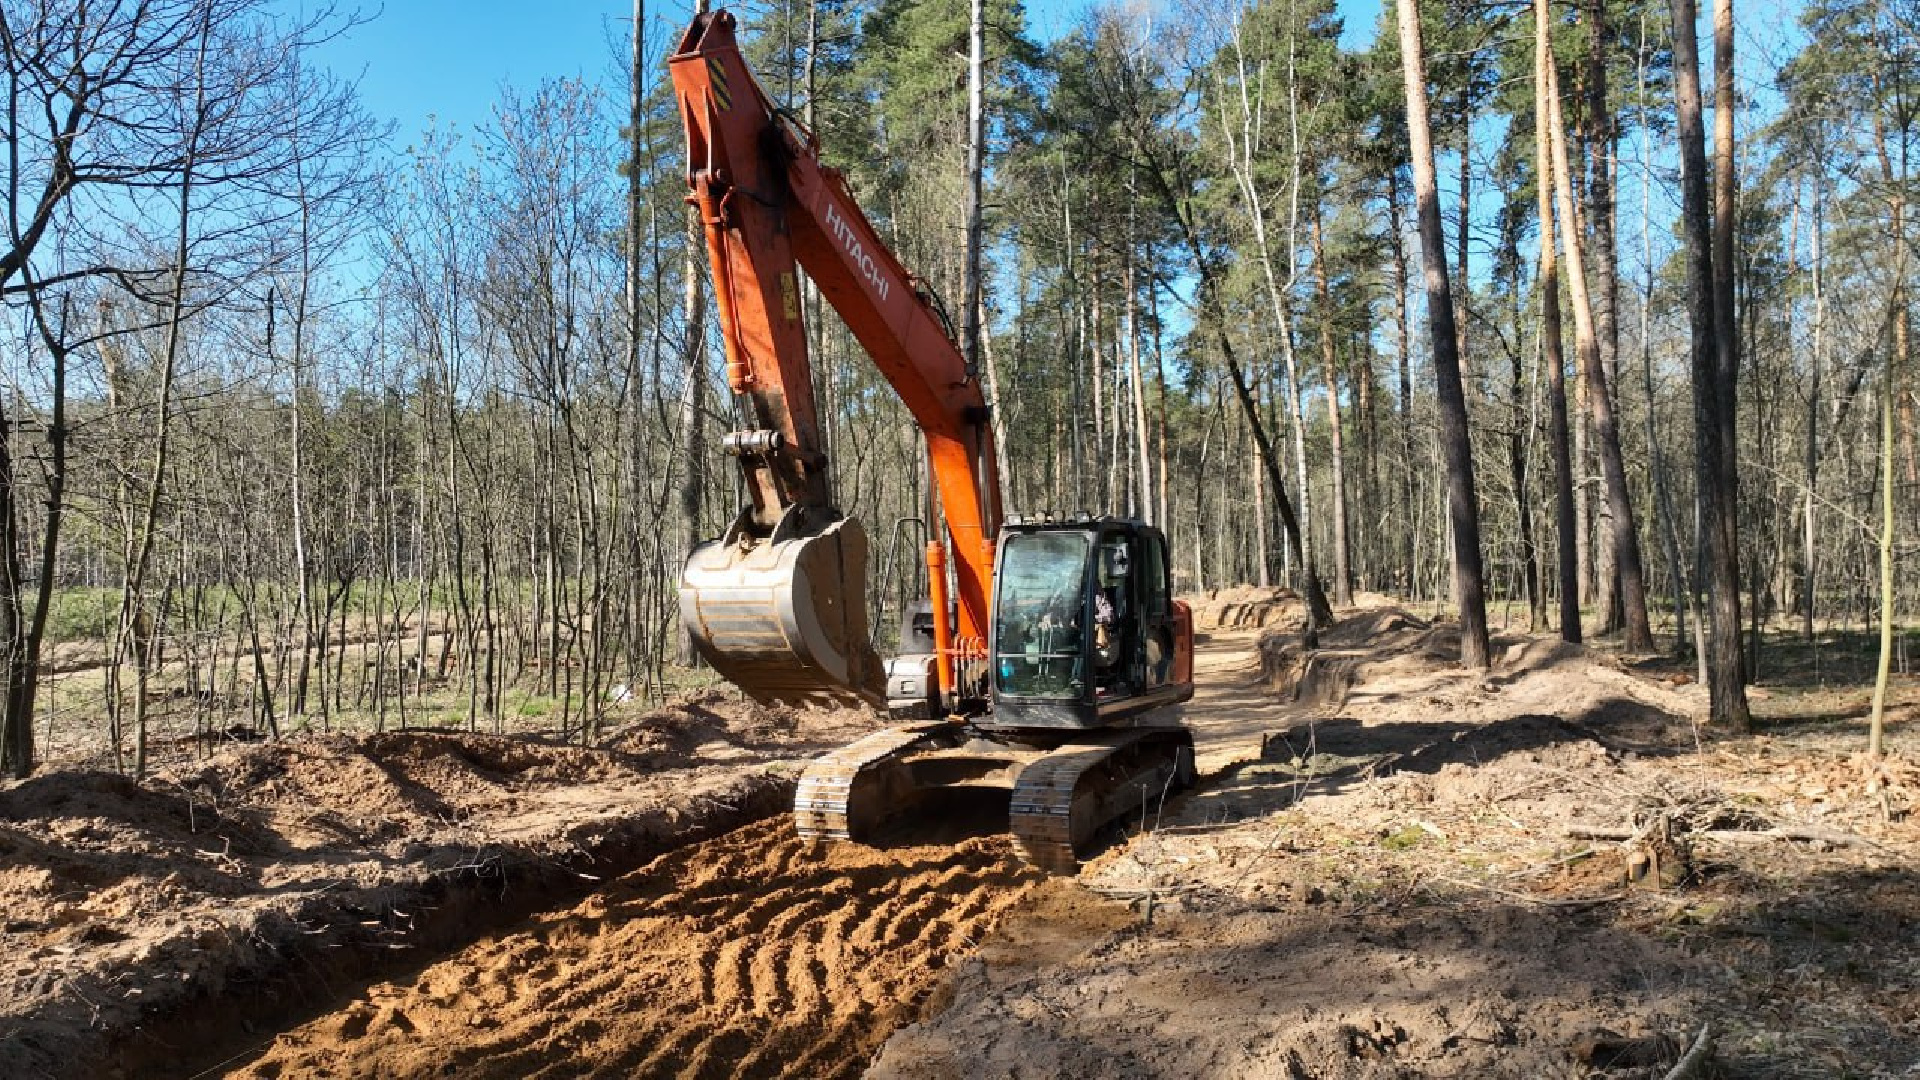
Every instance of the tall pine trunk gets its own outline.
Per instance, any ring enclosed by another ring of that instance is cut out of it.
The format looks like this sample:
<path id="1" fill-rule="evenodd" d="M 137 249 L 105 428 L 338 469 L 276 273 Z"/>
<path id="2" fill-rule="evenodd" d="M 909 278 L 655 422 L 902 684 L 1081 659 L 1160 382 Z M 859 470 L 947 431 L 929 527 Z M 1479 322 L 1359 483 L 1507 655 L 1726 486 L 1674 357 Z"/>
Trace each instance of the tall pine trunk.
<path id="1" fill-rule="evenodd" d="M 1315 202 L 1311 236 L 1315 261 L 1321 361 L 1327 397 L 1330 443 L 1332 504 L 1330 509 L 1333 547 L 1334 603 L 1344 607 L 1353 604 L 1353 578 L 1351 566 L 1344 438 L 1337 383 L 1337 355 L 1333 339 L 1335 316 L 1322 227 L 1320 203 Z"/>
<path id="2" fill-rule="evenodd" d="M 1588 399 L 1604 481 L 1612 568 L 1618 577 L 1624 648 L 1630 652 L 1650 652 L 1653 646 L 1646 602 L 1643 569 L 1618 429 L 1614 418 L 1611 390 L 1602 362 L 1583 265 L 1579 223 L 1571 187 L 1569 160 L 1558 100 L 1558 81 L 1549 43 L 1545 78 L 1548 85 L 1549 126 L 1554 158 L 1554 182 L 1560 210 L 1560 230 L 1565 246 L 1570 290 L 1575 316 L 1577 352 L 1589 387 Z M 1610 589 L 1610 583 L 1603 579 L 1600 587 Z"/>
<path id="3" fill-rule="evenodd" d="M 1536 0 L 1535 101 L 1537 203 L 1540 226 L 1539 274 L 1542 352 L 1548 372 L 1551 450 L 1555 468 L 1555 514 L 1560 632 L 1564 641 L 1581 642 L 1580 571 L 1576 537 L 1578 533 L 1562 339 L 1557 262 L 1554 240 L 1552 180 L 1554 169 L 1550 135 L 1551 113 L 1548 100 L 1552 90 L 1548 75 L 1552 65 L 1549 0 Z"/>
<path id="4" fill-rule="evenodd" d="M 1719 343 L 1720 315 L 1715 227 L 1710 210 L 1694 1 L 1672 0 L 1674 86 L 1682 184 L 1682 222 L 1687 248 L 1687 304 L 1691 322 L 1690 351 L 1701 553 L 1707 594 L 1707 668 L 1712 719 L 1744 733 L 1751 723 L 1744 691 L 1744 661 L 1740 638 L 1740 607 L 1734 499 L 1722 441 L 1731 435 L 1731 415 L 1723 415 L 1722 382 L 1730 395 L 1736 371 L 1722 372 L 1722 354 L 1732 352 Z M 1731 305 L 1731 278 L 1728 274 L 1725 301 Z M 1731 62 L 1730 11 L 1726 61 Z M 1724 110 L 1730 139 L 1731 109 Z M 1730 254 L 1731 220 L 1727 220 L 1728 250 Z M 1723 320 L 1731 333 L 1730 309 Z M 1726 73 L 1731 94 L 1730 66 Z"/>
<path id="5" fill-rule="evenodd" d="M 1441 442 L 1446 461 L 1449 516 L 1453 542 L 1453 582 L 1461 623 L 1461 664 L 1469 668 L 1486 668 L 1490 663 L 1478 518 L 1468 428 L 1438 196 L 1426 92 L 1427 83 L 1417 0 L 1397 0 L 1410 144 L 1430 333 L 1434 354 Z"/>
<path id="6" fill-rule="evenodd" d="M 1396 168 L 1388 173 L 1388 189 L 1390 279 L 1393 285 L 1399 424 L 1401 443 L 1402 506 L 1406 509 L 1399 533 L 1401 566 L 1404 579 L 1402 586 L 1409 599 L 1418 599 L 1417 529 L 1418 483 L 1416 474 L 1417 448 L 1412 405 L 1411 357 L 1412 343 L 1408 299 L 1409 286 L 1403 240 L 1399 175 Z"/>

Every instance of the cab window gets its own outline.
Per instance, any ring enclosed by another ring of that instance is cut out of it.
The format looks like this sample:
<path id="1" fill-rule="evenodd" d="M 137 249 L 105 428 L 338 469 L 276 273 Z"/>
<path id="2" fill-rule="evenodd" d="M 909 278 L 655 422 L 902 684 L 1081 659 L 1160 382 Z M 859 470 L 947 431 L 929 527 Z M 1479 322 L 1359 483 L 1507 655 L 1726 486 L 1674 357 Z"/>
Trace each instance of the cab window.
<path id="1" fill-rule="evenodd" d="M 1001 692 L 1017 696 L 1079 699 L 1085 686 L 1086 571 L 1092 543 L 1086 533 L 1046 532 L 1011 534 L 1003 544 L 996 569 L 998 589 L 995 629 L 994 677 Z"/>

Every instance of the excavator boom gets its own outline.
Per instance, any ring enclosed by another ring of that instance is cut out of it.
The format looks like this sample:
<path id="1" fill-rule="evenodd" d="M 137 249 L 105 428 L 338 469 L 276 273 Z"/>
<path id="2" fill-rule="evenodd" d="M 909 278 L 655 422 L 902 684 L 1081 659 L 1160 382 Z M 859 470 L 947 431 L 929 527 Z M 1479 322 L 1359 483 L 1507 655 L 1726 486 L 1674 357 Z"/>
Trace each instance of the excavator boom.
<path id="1" fill-rule="evenodd" d="M 742 400 L 755 427 L 728 435 L 726 446 L 740 461 L 750 501 L 723 538 L 694 552 L 681 582 L 682 617 L 703 655 L 717 670 L 758 700 L 798 702 L 881 700 L 879 659 L 868 642 L 864 533 L 835 506 L 815 407 L 797 268 L 803 268 L 908 408 L 925 438 L 953 554 L 959 625 L 949 627 L 944 607 L 936 606 L 942 681 L 951 690 L 955 662 L 984 657 L 995 532 L 1000 504 L 985 397 L 960 355 L 928 294 L 894 257 L 852 197 L 843 176 L 821 163 L 813 135 L 770 103 L 738 50 L 733 15 L 722 11 L 696 16 L 668 63 L 687 134 L 689 199 L 698 210 L 712 267 L 729 389 Z"/>

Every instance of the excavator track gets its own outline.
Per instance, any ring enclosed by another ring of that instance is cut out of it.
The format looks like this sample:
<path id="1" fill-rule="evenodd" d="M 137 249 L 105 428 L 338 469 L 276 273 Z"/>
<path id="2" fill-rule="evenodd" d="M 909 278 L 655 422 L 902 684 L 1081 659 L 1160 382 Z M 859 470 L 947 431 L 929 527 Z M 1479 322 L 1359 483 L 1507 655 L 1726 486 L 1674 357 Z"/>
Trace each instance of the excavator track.
<path id="1" fill-rule="evenodd" d="M 1017 779 L 1010 807 L 1010 828 L 1023 859 L 1053 873 L 1070 874 L 1078 870 L 1080 851 L 1099 829 L 1130 812 L 1156 809 L 1164 797 L 1191 785 L 1195 776 L 1192 736 L 1184 727 L 1142 727 L 1098 735 L 1060 747 L 1024 768 Z"/>
<path id="2" fill-rule="evenodd" d="M 1183 727 L 1144 727 L 1079 736 L 1072 742 L 1048 748 L 986 738 L 959 721 L 939 721 L 902 725 L 875 732 L 811 762 L 800 779 L 794 805 L 795 830 L 805 839 L 874 842 L 886 827 L 925 807 L 930 801 L 968 784 L 1009 791 L 1008 827 L 1024 860 L 1049 872 L 1071 874 L 1077 870 L 1080 853 L 1096 832 L 1116 819 L 1155 808 L 1164 797 L 1191 785 L 1194 775 L 1192 738 Z"/>
<path id="3" fill-rule="evenodd" d="M 891 727 L 870 734 L 812 761 L 803 773 L 796 792 L 793 816 L 799 836 L 810 839 L 863 840 L 882 820 L 907 808 L 901 804 L 901 792 L 871 789 L 886 786 L 893 766 L 918 751 L 953 745 L 966 736 L 964 726 L 956 721 L 932 721 Z"/>

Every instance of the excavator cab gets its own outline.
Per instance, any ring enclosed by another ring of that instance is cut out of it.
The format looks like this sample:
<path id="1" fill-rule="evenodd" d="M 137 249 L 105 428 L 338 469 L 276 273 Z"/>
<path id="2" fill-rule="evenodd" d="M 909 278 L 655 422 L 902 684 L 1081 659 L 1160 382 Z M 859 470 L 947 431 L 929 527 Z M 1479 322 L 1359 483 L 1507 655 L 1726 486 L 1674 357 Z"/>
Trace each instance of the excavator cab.
<path id="1" fill-rule="evenodd" d="M 990 725 L 997 728 L 1100 728 L 1191 697 L 1189 617 L 1171 595 L 1164 534 L 1138 521 L 1110 518 L 1063 521 L 1017 522 L 1002 529 L 996 562 L 993 631 L 990 647 L 993 703 Z"/>

